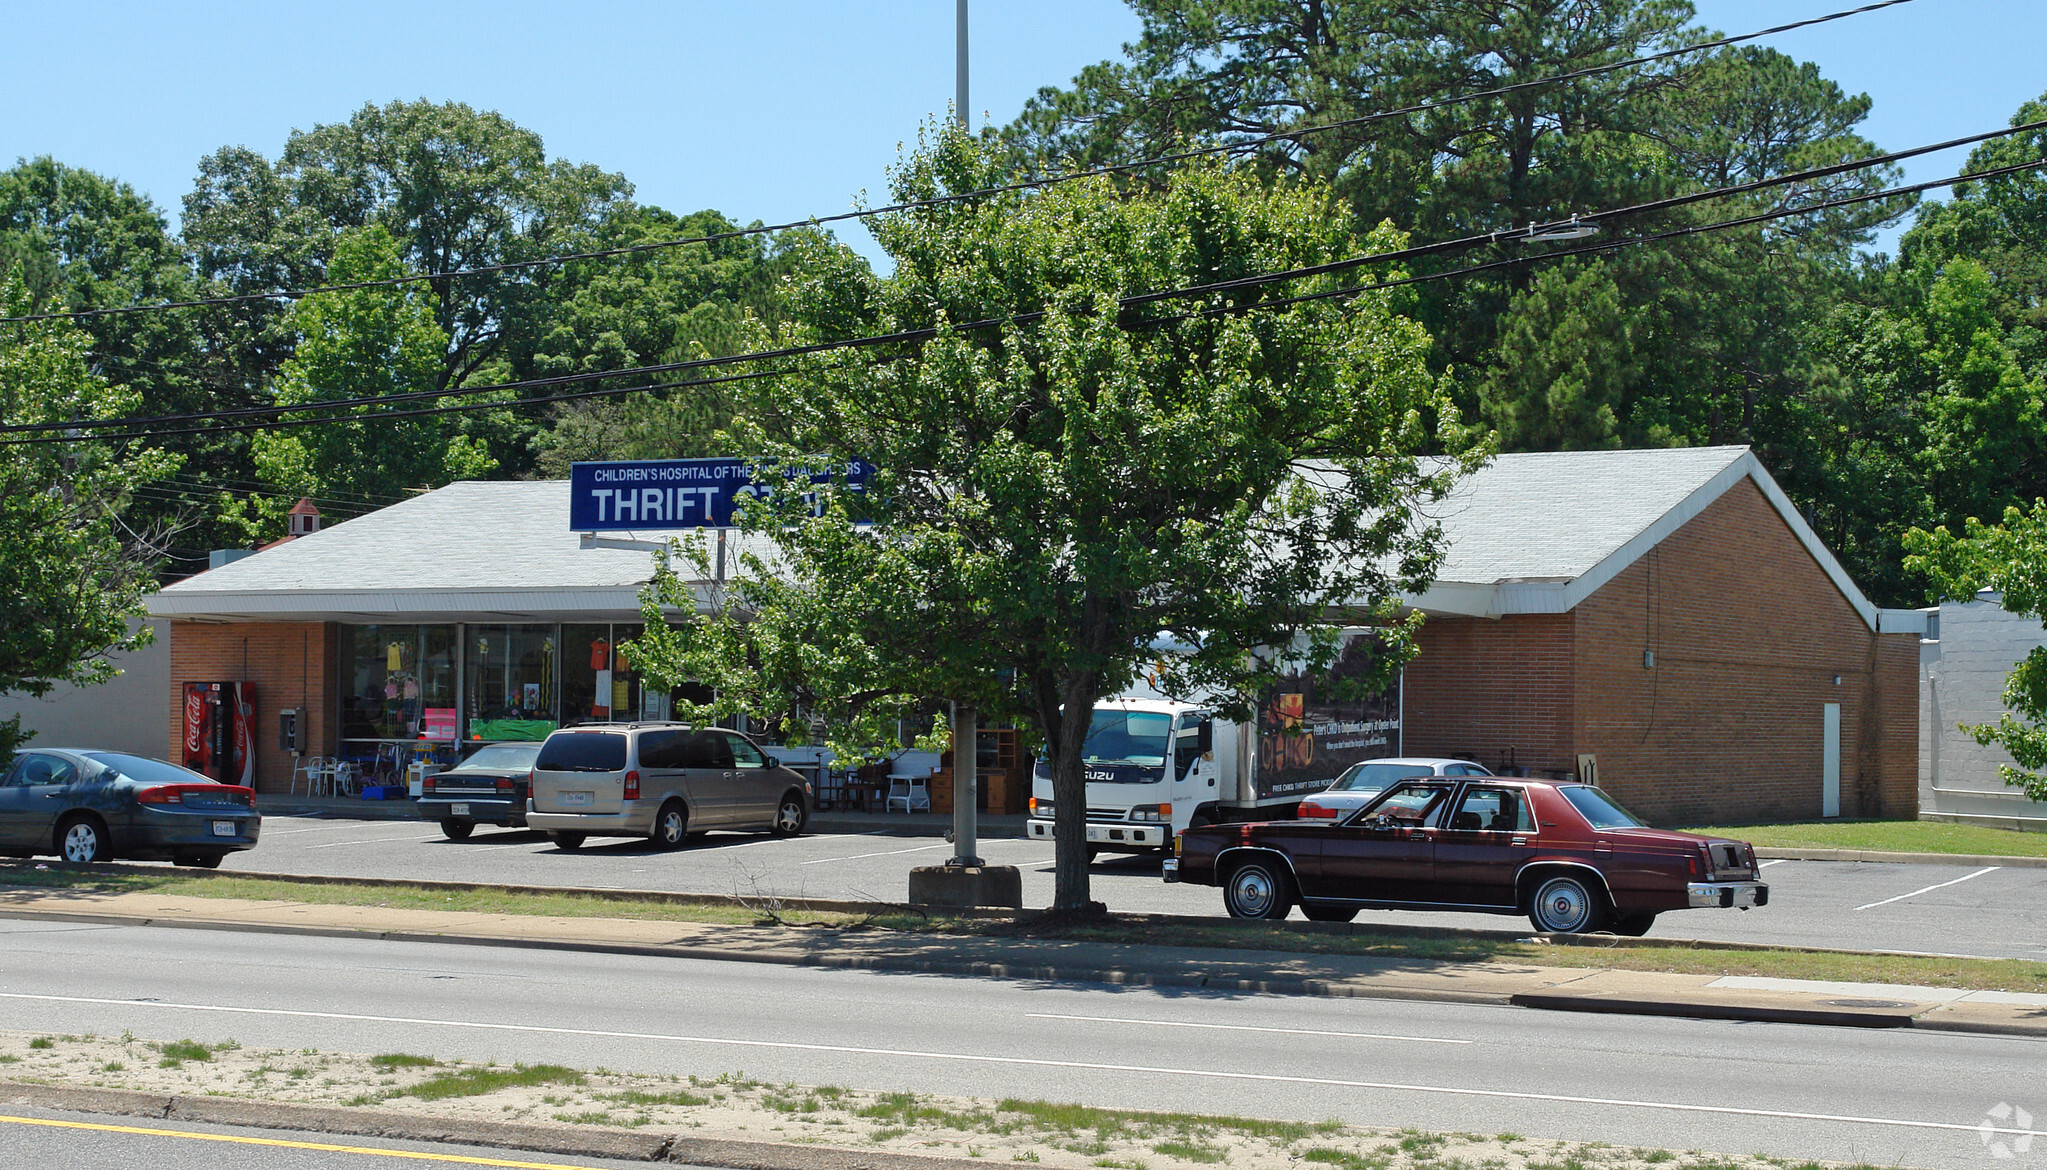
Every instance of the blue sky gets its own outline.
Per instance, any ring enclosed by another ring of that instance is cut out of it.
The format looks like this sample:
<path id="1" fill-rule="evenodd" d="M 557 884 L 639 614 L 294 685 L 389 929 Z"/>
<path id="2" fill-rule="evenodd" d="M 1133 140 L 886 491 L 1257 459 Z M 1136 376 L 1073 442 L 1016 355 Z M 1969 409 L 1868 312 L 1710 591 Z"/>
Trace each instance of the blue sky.
<path id="1" fill-rule="evenodd" d="M 681 213 L 710 206 L 742 220 L 777 221 L 846 210 L 859 190 L 882 193 L 884 168 L 921 120 L 944 109 L 953 96 L 953 0 L 827 0 L 537 3 L 504 0 L 213 3 L 209 2 L 0 5 L 0 161 L 43 154 L 133 183 L 174 217 L 201 156 L 224 145 L 245 145 L 274 159 L 291 130 L 343 119 L 366 102 L 423 97 L 497 110 L 543 136 L 550 154 L 625 173 L 643 200 Z M 1887 148 L 1915 145 L 2001 126 L 2023 100 L 2047 91 L 2047 4 L 2040 0 L 1920 0 L 1892 9 L 1776 38 L 1770 42 L 1876 102 L 1865 133 Z M 1120 0 L 974 0 L 972 107 L 1005 123 L 1038 86 L 1065 83 L 1082 65 L 1114 55 L 1139 26 Z M 1851 0 L 1698 0 L 1702 25 L 1738 33 L 1851 6 Z M 1913 179 L 1954 174 L 1960 152 L 1914 161 Z M 864 252 L 873 248 L 857 226 L 841 233 Z"/>

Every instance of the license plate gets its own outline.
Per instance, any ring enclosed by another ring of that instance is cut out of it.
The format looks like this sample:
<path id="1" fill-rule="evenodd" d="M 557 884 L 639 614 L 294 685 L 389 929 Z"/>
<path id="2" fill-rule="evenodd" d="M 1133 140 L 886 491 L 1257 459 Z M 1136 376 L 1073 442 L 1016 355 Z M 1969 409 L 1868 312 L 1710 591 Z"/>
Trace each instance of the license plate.
<path id="1" fill-rule="evenodd" d="M 594 803 L 594 792 L 583 791 L 585 792 L 563 792 L 560 797 L 560 803 L 564 806 L 586 806 Z"/>
<path id="2" fill-rule="evenodd" d="M 458 817 L 465 817 L 469 815 L 470 811 L 470 806 L 466 803 L 454 803 L 451 807 L 451 814 Z"/>
<path id="3" fill-rule="evenodd" d="M 238 827 L 236 822 L 229 820 L 217 820 L 212 822 L 212 832 L 213 836 L 233 837 L 238 835 Z"/>

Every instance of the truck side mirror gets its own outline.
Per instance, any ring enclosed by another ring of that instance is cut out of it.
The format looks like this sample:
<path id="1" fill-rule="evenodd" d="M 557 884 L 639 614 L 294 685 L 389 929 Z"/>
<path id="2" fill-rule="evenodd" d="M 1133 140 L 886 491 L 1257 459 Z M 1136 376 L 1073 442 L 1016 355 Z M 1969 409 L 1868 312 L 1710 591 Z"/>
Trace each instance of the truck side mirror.
<path id="1" fill-rule="evenodd" d="M 1197 753 L 1204 757 L 1211 754 L 1213 750 L 1213 720 L 1204 719 L 1197 727 Z"/>

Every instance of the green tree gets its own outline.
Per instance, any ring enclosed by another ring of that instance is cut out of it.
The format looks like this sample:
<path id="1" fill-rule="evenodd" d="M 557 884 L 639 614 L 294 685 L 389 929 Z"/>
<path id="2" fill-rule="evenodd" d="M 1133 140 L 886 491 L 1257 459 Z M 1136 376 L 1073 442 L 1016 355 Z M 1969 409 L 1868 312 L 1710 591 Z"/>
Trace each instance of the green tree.
<path id="1" fill-rule="evenodd" d="M 492 266 L 585 249 L 607 219 L 630 208 L 630 186 L 622 176 L 546 157 L 541 138 L 497 114 L 454 103 L 415 101 L 366 106 L 348 120 L 292 133 L 276 164 L 243 147 L 226 148 L 202 160 L 196 188 L 184 199 L 184 233 L 202 278 L 235 293 L 333 282 L 340 240 L 346 232 L 377 225 L 400 243 L 402 258 L 412 272 L 431 273 Z M 445 339 L 435 375 L 441 386 L 460 384 L 498 360 L 529 355 L 550 323 L 552 267 L 433 279 L 424 302 Z M 262 383 L 290 354 L 291 330 L 272 303 L 258 302 L 233 309 L 233 333 L 246 337 L 239 356 L 245 376 Z"/>
<path id="2" fill-rule="evenodd" d="M 365 499 L 397 489 L 438 487 L 457 479 L 479 477 L 496 467 L 480 435 L 507 422 L 494 411 L 390 420 L 363 418 L 384 408 L 359 405 L 338 416 L 326 411 L 308 418 L 333 417 L 316 425 L 257 432 L 252 445 L 260 477 L 283 490 L 284 496 L 249 497 L 235 511 L 258 539 L 278 535 L 293 494 Z M 340 399 L 372 398 L 430 390 L 438 386 L 446 337 L 434 320 L 429 293 L 419 285 L 400 285 L 311 294 L 294 306 L 289 319 L 301 338 L 280 372 L 274 400 L 281 406 L 299 406 Z M 337 282 L 383 281 L 404 271 L 397 241 L 380 227 L 374 226 L 343 234 L 330 266 Z"/>
<path id="3" fill-rule="evenodd" d="M 76 312 L 190 299 L 198 284 L 160 208 L 127 184 L 41 156 L 0 173 L 0 238 L 13 238 L 27 262 L 51 264 L 44 310 Z M 91 340 L 85 355 L 92 371 L 112 385 L 135 392 L 137 413 L 157 415 L 246 406 L 256 401 L 253 387 L 223 377 L 199 311 L 91 315 L 74 323 Z M 245 439 L 232 432 L 165 435 L 158 445 L 185 457 L 178 480 L 155 485 L 127 511 L 132 523 L 142 527 L 181 527 L 177 542 L 188 555 L 219 544 L 219 531 L 211 525 L 211 492 L 187 484 L 193 480 L 246 480 L 250 470 Z"/>
<path id="4" fill-rule="evenodd" d="M 1022 166 L 1123 163 L 1195 145 L 1222 144 L 1260 172 L 1308 174 L 1329 180 L 1364 224 L 1390 220 L 1423 241 L 1460 238 L 1863 157 L 1875 148 L 1854 131 L 1870 109 L 1868 97 L 1848 95 L 1812 67 L 1769 49 L 1729 48 L 1472 101 L 1452 100 L 1705 40 L 1688 0 L 1512 0 L 1491 4 L 1417 5 L 1365 0 L 1130 0 L 1145 23 L 1126 60 L 1090 67 L 1066 90 L 1043 90 L 1001 136 Z M 1821 424 L 1836 387 L 1807 344 L 1850 278 L 1855 249 L 1910 201 L 1886 201 L 1787 222 L 1619 250 L 1599 261 L 1539 262 L 1544 247 L 1508 242 L 1416 262 L 1424 272 L 1514 258 L 1530 263 L 1424 285 L 1415 312 L 1434 338 L 1433 365 L 1453 375 L 1461 407 L 1500 426 L 1503 448 L 1751 442 L 1777 470 L 1776 452 L 1805 442 L 1771 428 L 1795 420 Z M 1605 225 L 1616 236 L 1702 224 L 1809 199 L 1880 190 L 1896 169 L 1875 167 L 1811 186 L 1642 215 Z M 1321 133 L 1292 132 L 1419 103 L 1438 108 Z M 1777 409 L 1792 398 L 1808 409 Z"/>
<path id="5" fill-rule="evenodd" d="M 0 694 L 44 695 L 59 681 L 89 686 L 113 676 L 107 653 L 137 648 L 150 640 L 141 598 L 154 588 L 152 560 L 160 553 L 160 534 L 137 534 L 125 518 L 135 487 L 175 472 L 179 456 L 145 448 L 124 451 L 90 440 L 0 446 Z M 108 418 L 132 412 L 140 396 L 92 374 L 88 354 L 92 341 L 85 332 L 57 321 L 0 326 L 0 422 L 16 426 Z M 48 304 L 48 288 L 39 295 L 15 257 L 0 249 L 0 316 L 31 314 Z M 0 756 L 8 756 L 23 738 L 19 718 L 0 722 Z"/>
<path id="6" fill-rule="evenodd" d="M 1275 293 L 1253 286 L 1134 308 L 1120 298 L 1311 264 L 1398 242 L 1390 230 L 1360 237 L 1315 186 L 1264 187 L 1252 175 L 1197 165 L 1173 175 L 1159 191 L 1124 199 L 1107 180 L 893 213 L 869 224 L 894 267 L 879 278 L 844 250 L 809 242 L 792 287 L 786 340 L 797 344 L 926 328 L 935 335 L 879 352 L 816 354 L 782 384 L 756 393 L 731 430 L 734 446 L 794 466 L 864 457 L 879 468 L 867 501 L 812 519 L 789 496 L 747 520 L 774 548 L 738 597 L 775 635 L 748 655 L 728 654 L 726 674 L 802 651 L 821 657 L 822 694 L 924 692 L 1018 713 L 1042 740 L 1053 776 L 1057 848 L 1055 910 L 1088 908 L 1081 753 L 1093 703 L 1161 666 L 1168 688 L 1228 696 L 1239 714 L 1280 667 L 1257 648 L 1309 643 L 1311 659 L 1333 651 L 1332 615 L 1383 622 L 1398 645 L 1412 629 L 1396 617 L 1398 592 L 1422 586 L 1439 556 L 1434 529 L 1416 508 L 1442 491 L 1462 464 L 1416 461 L 1417 450 L 1453 441 L 1454 411 L 1424 364 L 1429 339 L 1386 292 L 1238 313 Z M 1001 167 L 949 124 L 891 172 L 891 199 L 908 204 L 996 183 Z M 1289 285 L 1288 294 L 1332 288 L 1327 277 Z M 1162 632 L 1188 647 L 1158 659 Z M 846 524 L 849 507 L 865 508 L 872 526 Z M 669 609 L 695 609 L 694 599 L 671 595 Z"/>
<path id="7" fill-rule="evenodd" d="M 1905 535 L 1908 567 L 1931 578 L 1943 598 L 1970 601 L 1985 587 L 1999 592 L 2001 607 L 2013 613 L 2047 620 L 2047 501 L 2036 500 L 2029 511 L 2008 507 L 2000 525 L 1991 526 L 1971 517 L 1959 538 L 1943 525 L 1930 531 L 1915 528 Z M 2047 647 L 2035 647 L 2008 677 L 2003 699 L 2009 711 L 1995 724 L 1963 726 L 1980 744 L 2002 746 L 2018 766 L 2001 766 L 2000 773 L 2009 786 L 2021 788 L 2034 800 L 2047 800 Z"/>

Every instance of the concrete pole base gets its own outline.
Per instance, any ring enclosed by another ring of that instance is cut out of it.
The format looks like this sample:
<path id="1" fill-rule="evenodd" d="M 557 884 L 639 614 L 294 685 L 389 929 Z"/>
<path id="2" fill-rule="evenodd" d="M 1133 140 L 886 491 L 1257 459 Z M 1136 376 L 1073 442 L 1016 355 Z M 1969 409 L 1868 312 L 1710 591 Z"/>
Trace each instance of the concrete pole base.
<path id="1" fill-rule="evenodd" d="M 1014 866 L 945 866 L 912 867 L 909 874 L 909 902 L 914 905 L 951 909 L 986 907 L 1020 909 L 1022 905 L 1020 870 Z"/>

